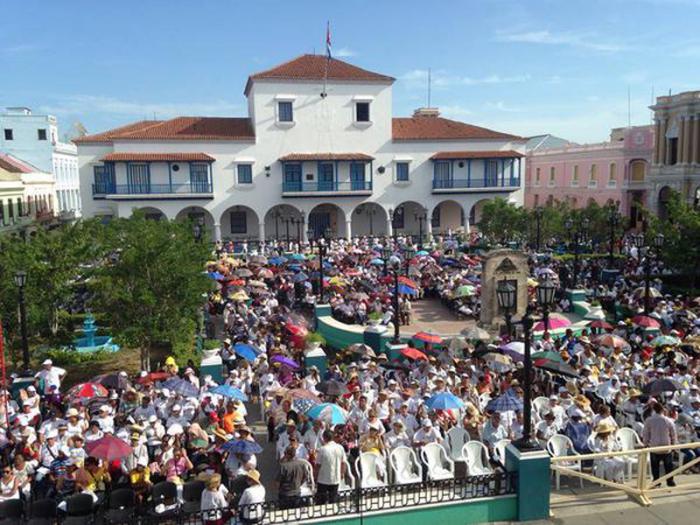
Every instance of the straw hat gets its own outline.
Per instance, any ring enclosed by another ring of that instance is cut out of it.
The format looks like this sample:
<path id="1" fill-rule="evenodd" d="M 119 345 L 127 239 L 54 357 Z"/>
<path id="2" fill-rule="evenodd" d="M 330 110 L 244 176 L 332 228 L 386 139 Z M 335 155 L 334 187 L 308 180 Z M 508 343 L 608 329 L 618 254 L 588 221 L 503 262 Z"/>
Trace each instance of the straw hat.
<path id="1" fill-rule="evenodd" d="M 631 388 L 629 392 L 629 396 L 630 398 L 642 396 L 642 392 L 639 390 L 635 388 Z"/>
<path id="2" fill-rule="evenodd" d="M 257 470 L 253 469 L 246 473 L 246 476 L 257 484 L 260 482 L 260 474 Z"/>
<path id="3" fill-rule="evenodd" d="M 574 381 L 568 381 L 565 386 L 567 391 L 573 396 L 577 396 L 579 393 L 577 386 Z"/>
<path id="4" fill-rule="evenodd" d="M 222 429 L 220 428 L 216 428 L 213 433 L 214 433 L 215 437 L 217 437 L 227 442 L 230 438 L 228 434 Z"/>
<path id="5" fill-rule="evenodd" d="M 583 395 L 579 394 L 574 397 L 574 403 L 577 405 L 582 406 L 589 406 L 590 404 L 590 400 Z"/>
<path id="6" fill-rule="evenodd" d="M 611 422 L 605 421 L 601 421 L 594 429 L 597 434 L 606 434 L 614 432 L 616 430 L 614 426 Z"/>

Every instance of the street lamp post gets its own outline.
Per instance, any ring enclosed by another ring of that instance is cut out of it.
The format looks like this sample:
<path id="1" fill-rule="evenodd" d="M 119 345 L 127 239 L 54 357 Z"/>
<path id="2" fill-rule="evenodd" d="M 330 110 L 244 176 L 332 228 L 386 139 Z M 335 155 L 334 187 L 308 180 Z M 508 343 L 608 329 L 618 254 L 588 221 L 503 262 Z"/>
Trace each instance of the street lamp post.
<path id="1" fill-rule="evenodd" d="M 555 283 L 551 280 L 550 276 L 546 276 L 544 281 L 539 283 L 536 290 L 536 296 L 538 304 L 542 307 L 544 330 L 545 335 L 549 330 L 549 314 L 551 306 L 554 302 L 554 298 L 556 293 L 557 287 Z"/>
<path id="2" fill-rule="evenodd" d="M 616 206 L 611 205 L 609 209 L 608 216 L 608 221 L 610 228 L 609 251 L 609 268 L 614 268 L 614 251 L 615 235 L 615 231 L 618 225 L 619 225 L 620 219 Z"/>
<path id="3" fill-rule="evenodd" d="M 543 215 L 543 208 L 538 206 L 535 210 L 536 226 L 536 249 L 539 254 L 541 247 L 541 222 Z"/>
<path id="4" fill-rule="evenodd" d="M 392 299 L 392 305 L 394 312 L 393 318 L 394 330 L 394 336 L 391 344 L 395 345 L 400 344 L 399 300 L 398 285 L 399 287 L 398 279 L 401 267 L 401 262 L 398 257 L 394 257 L 392 249 L 388 247 L 384 247 L 382 250 L 382 254 L 386 265 L 386 264 L 391 263 L 394 283 L 394 291 Z"/>
<path id="5" fill-rule="evenodd" d="M 415 255 L 416 251 L 412 246 L 408 246 L 402 251 L 404 252 L 405 262 L 405 276 L 408 277 L 409 275 L 409 268 L 410 262 L 413 258 Z"/>
<path id="6" fill-rule="evenodd" d="M 647 242 L 647 222 L 645 218 L 642 224 L 642 232 L 634 237 L 634 242 L 638 250 L 638 257 L 641 257 L 644 253 L 644 273 L 645 277 L 644 300 L 644 314 L 648 316 L 650 309 L 650 290 L 651 268 L 651 248 Z M 656 249 L 658 254 L 664 243 L 664 235 L 660 233 L 656 235 L 654 242 Z"/>
<path id="7" fill-rule="evenodd" d="M 512 324 L 511 319 L 515 308 L 517 293 L 517 288 L 510 283 L 505 278 L 499 281 L 496 291 L 497 299 L 499 308 L 503 310 L 506 324 L 506 330 L 509 340 L 512 335 Z"/>
<path id="8" fill-rule="evenodd" d="M 573 220 L 570 218 L 565 221 L 565 227 L 570 234 L 574 247 L 574 255 L 573 282 L 572 286 L 574 289 L 578 285 L 579 263 L 579 244 L 585 243 L 588 228 L 590 223 L 588 218 L 584 218 L 579 224 L 575 226 Z"/>
<path id="9" fill-rule="evenodd" d="M 27 273 L 24 271 L 19 271 L 15 273 L 14 280 L 18 290 L 21 335 L 22 339 L 22 350 L 24 366 L 25 370 L 30 370 L 29 351 L 26 316 L 25 288 L 27 277 Z"/>
<path id="10" fill-rule="evenodd" d="M 424 224 L 427 219 L 427 208 L 423 207 L 420 213 L 414 213 L 414 218 L 418 221 L 419 225 L 419 232 L 418 249 L 421 250 L 423 249 L 423 228 Z"/>

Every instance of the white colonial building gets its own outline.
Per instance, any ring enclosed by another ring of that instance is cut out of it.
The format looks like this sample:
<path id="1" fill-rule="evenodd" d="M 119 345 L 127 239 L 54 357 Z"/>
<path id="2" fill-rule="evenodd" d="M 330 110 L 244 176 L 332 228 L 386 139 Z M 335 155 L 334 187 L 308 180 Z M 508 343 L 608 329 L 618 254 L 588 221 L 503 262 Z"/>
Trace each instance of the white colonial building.
<path id="1" fill-rule="evenodd" d="M 165 121 L 142 121 L 77 140 L 84 216 L 129 216 L 137 207 L 154 217 L 203 220 L 215 239 L 247 240 L 305 238 L 308 228 L 317 234 L 329 226 L 337 236 L 382 235 L 397 229 L 401 234 L 435 233 L 470 229 L 468 224 L 478 221 L 480 202 L 500 196 L 522 204 L 522 179 L 525 139 L 440 117 L 436 108 L 421 109 L 409 118 L 392 118 L 392 79 L 325 56 L 306 55 L 249 77 L 244 93 L 248 103 L 248 118 L 181 117 Z"/>

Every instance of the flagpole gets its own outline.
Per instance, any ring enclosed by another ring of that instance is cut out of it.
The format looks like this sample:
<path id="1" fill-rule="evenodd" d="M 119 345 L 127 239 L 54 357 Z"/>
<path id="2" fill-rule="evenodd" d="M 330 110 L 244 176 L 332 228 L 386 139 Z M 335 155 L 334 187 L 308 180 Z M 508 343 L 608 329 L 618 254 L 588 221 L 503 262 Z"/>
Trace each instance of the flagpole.
<path id="1" fill-rule="evenodd" d="M 326 51 L 327 57 L 325 65 L 324 81 L 322 94 L 321 95 L 322 98 L 326 98 L 327 94 L 327 82 L 329 65 L 331 58 L 331 44 L 330 27 L 330 23 L 328 20 L 327 24 L 326 41 Z"/>
<path id="2" fill-rule="evenodd" d="M 9 423 L 8 399 L 9 393 L 7 388 L 6 371 L 6 367 L 4 347 L 4 338 L 2 324 L 0 321 L 0 362 L 1 374 L 2 386 L 4 393 L 4 401 L 5 423 L 8 433 L 10 428 Z"/>

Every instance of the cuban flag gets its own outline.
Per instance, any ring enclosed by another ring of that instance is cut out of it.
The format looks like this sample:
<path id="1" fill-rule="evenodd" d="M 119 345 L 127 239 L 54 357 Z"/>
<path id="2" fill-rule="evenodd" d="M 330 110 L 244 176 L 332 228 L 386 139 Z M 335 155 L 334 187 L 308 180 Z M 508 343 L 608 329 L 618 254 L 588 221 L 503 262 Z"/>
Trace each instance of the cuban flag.
<path id="1" fill-rule="evenodd" d="M 330 24 L 331 23 L 327 22 L 326 43 L 327 58 L 330 59 L 332 58 L 331 49 L 332 51 L 331 40 Z"/>

